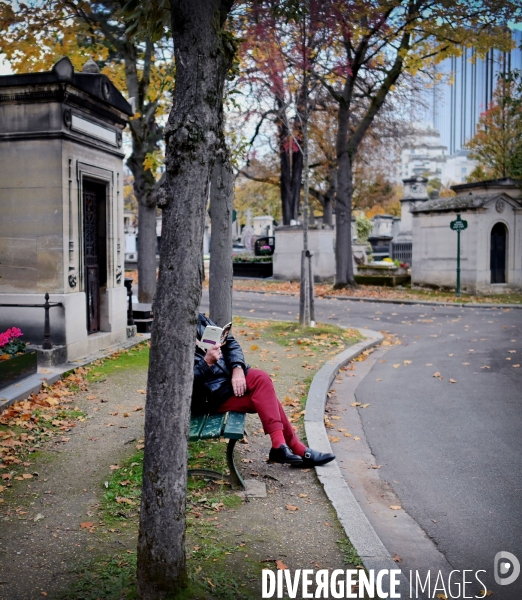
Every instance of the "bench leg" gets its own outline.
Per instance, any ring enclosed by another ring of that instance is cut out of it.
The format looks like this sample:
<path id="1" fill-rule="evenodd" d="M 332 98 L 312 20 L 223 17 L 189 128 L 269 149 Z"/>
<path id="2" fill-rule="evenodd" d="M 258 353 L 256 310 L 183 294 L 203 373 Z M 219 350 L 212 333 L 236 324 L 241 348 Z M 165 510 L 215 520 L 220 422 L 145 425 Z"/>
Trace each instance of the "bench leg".
<path id="1" fill-rule="evenodd" d="M 217 471 L 212 470 L 208 469 L 197 468 L 193 469 L 188 469 L 187 472 L 188 476 L 193 476 L 198 475 L 218 480 L 227 479 L 227 476 Z"/>
<path id="2" fill-rule="evenodd" d="M 233 456 L 235 445 L 237 441 L 236 439 L 230 439 L 227 445 L 226 457 L 227 459 L 227 464 L 230 472 L 229 479 L 233 489 L 245 489 L 245 485 L 244 481 L 236 467 Z"/>

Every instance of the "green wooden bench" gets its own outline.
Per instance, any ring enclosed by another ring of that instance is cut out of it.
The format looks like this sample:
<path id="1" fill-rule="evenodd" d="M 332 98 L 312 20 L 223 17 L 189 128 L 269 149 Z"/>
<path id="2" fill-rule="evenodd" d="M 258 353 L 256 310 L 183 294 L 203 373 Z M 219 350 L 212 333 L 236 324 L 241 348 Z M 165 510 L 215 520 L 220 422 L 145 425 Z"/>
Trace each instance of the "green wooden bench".
<path id="1" fill-rule="evenodd" d="M 218 479 L 229 479 L 233 489 L 245 489 L 245 484 L 241 476 L 236 467 L 233 455 L 236 442 L 244 437 L 245 429 L 245 414 L 237 412 L 227 412 L 229 413 L 209 414 L 191 418 L 190 426 L 189 441 L 212 439 L 223 437 L 229 440 L 227 445 L 226 454 L 227 464 L 230 472 L 230 476 L 208 469 L 188 469 L 188 475 L 200 475 Z"/>

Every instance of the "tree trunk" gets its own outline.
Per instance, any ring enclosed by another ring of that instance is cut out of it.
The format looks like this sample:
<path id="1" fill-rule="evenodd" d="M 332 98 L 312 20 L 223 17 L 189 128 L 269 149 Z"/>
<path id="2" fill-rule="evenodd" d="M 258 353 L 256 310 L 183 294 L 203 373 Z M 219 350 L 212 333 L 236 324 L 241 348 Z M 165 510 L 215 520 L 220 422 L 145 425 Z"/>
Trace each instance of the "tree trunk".
<path id="1" fill-rule="evenodd" d="M 156 227 L 156 209 L 155 205 L 151 206 L 143 202 L 139 202 L 138 209 L 138 299 L 140 303 L 152 303 L 153 298 L 156 290 L 156 248 L 157 244 Z"/>
<path id="2" fill-rule="evenodd" d="M 301 149 L 297 149 L 292 152 L 292 163 L 291 186 L 291 202 L 292 218 L 297 221 L 299 217 L 299 212 L 301 196 L 301 188 L 303 168 L 303 154 Z M 299 142 L 302 143 L 302 138 Z"/>
<path id="3" fill-rule="evenodd" d="M 145 146 L 136 131 L 144 129 L 138 123 L 134 123 L 132 128 L 133 146 L 133 153 L 126 162 L 133 174 L 134 180 L 133 184 L 135 195 L 138 201 L 138 301 L 144 303 L 151 303 L 156 290 L 156 206 L 153 196 L 153 190 L 156 182 L 151 170 L 145 171 L 143 164 L 146 152 Z"/>
<path id="4" fill-rule="evenodd" d="M 223 147 L 223 152 L 217 157 L 213 169 L 210 196 L 210 212 L 212 232 L 210 246 L 209 300 L 210 310 L 210 319 L 218 325 L 223 326 L 232 321 L 232 299 L 233 277 L 232 252 L 232 221 L 234 178 L 227 151 Z"/>
<path id="5" fill-rule="evenodd" d="M 176 66 L 176 83 L 172 107 L 166 128 L 166 176 L 163 206 L 163 228 L 159 278 L 154 303 L 154 323 L 151 342 L 145 425 L 145 450 L 138 550 L 138 585 L 142 600 L 157 600 L 176 595 L 187 583 L 185 551 L 185 517 L 188 441 L 196 327 L 202 282 L 201 256 L 206 206 L 211 171 L 219 139 L 219 120 L 228 61 L 235 49 L 223 27 L 233 0 L 171 0 L 172 25 Z"/>
<path id="6" fill-rule="evenodd" d="M 355 286 L 352 257 L 351 221 L 352 213 L 353 180 L 352 163 L 352 157 L 348 150 L 347 138 L 348 136 L 349 110 L 345 103 L 340 104 L 338 116 L 338 129 L 336 145 L 338 166 L 337 171 L 338 175 L 337 180 L 338 186 L 337 191 L 335 212 L 336 216 L 336 279 L 334 287 L 338 289 L 348 286 Z"/>
<path id="7" fill-rule="evenodd" d="M 323 224 L 330 226 L 333 226 L 333 206 L 335 197 L 337 190 L 337 165 L 333 163 L 329 170 L 329 186 L 327 191 L 324 196 L 323 215 Z"/>
<path id="8" fill-rule="evenodd" d="M 278 106 L 280 113 L 277 123 L 279 142 L 280 166 L 280 189 L 282 208 L 282 213 L 283 225 L 290 225 L 290 221 L 294 219 L 292 201 L 292 174 L 291 155 L 288 140 L 289 133 L 286 121 L 286 116 L 284 112 L 284 104 L 282 100 L 278 100 Z"/>
<path id="9" fill-rule="evenodd" d="M 137 104 L 137 116 L 132 119 L 130 123 L 132 138 L 132 154 L 126 162 L 134 177 L 133 187 L 138 203 L 138 301 L 144 303 L 151 303 L 156 290 L 156 206 L 153 194 L 153 189 L 156 183 L 154 175 L 151 170 L 145 170 L 144 161 L 147 154 L 157 149 L 162 136 L 162 130 L 155 121 L 156 109 L 146 100 L 154 45 L 147 39 L 140 80 L 138 73 L 138 52 L 134 44 L 127 40 L 122 50 L 124 55 L 126 80 L 129 96 L 134 98 Z"/>

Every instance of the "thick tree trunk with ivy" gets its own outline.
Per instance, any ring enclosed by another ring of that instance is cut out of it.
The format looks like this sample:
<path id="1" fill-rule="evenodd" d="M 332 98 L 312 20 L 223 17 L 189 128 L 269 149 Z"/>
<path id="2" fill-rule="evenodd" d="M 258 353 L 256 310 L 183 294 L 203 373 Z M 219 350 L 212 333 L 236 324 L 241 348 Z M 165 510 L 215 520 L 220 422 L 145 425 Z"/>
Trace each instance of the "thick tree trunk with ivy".
<path id="1" fill-rule="evenodd" d="M 210 194 L 210 214 L 212 231 L 211 235 L 210 250 L 209 297 L 210 319 L 218 325 L 223 326 L 232 320 L 232 299 L 233 277 L 232 252 L 232 221 L 234 178 L 227 151 L 223 144 L 222 150 L 216 158 L 213 170 Z"/>
<path id="2" fill-rule="evenodd" d="M 210 177 L 220 138 L 219 123 L 227 66 L 234 49 L 224 25 L 233 0 L 171 0 L 172 23 L 176 66 L 176 82 L 173 105 L 166 127 L 166 177 L 162 196 L 163 226 L 159 279 L 153 308 L 155 319 L 151 342 L 145 426 L 145 450 L 138 550 L 138 584 L 142 600 L 154 600 L 175 596 L 187 583 L 185 551 L 185 522 L 188 440 L 196 327 L 202 284 L 201 253 Z"/>

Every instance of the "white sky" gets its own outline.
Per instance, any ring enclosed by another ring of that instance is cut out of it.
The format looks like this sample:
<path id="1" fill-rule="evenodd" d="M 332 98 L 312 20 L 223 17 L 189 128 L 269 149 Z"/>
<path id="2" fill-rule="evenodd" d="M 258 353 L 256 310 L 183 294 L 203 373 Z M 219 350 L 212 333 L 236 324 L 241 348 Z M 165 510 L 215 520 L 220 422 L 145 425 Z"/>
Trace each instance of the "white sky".
<path id="1" fill-rule="evenodd" d="M 5 55 L 1 54 L 0 55 L 0 75 L 5 75 L 12 74 L 13 72 L 8 62 L 4 61 Z"/>

